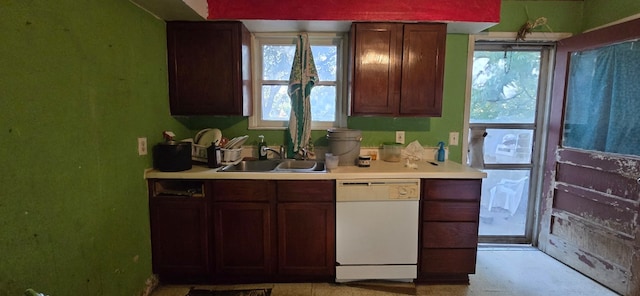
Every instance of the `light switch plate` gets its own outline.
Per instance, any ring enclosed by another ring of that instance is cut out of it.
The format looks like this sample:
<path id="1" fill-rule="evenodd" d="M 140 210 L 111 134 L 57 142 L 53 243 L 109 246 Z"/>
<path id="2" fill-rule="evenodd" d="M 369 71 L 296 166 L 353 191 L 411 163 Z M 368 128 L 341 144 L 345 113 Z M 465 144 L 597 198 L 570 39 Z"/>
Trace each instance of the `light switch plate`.
<path id="1" fill-rule="evenodd" d="M 450 132 L 449 137 L 449 145 L 454 146 L 460 145 L 459 144 L 459 132 Z"/>
<path id="2" fill-rule="evenodd" d="M 140 137 L 142 138 L 138 138 L 138 156 L 147 155 L 147 138 L 145 137 Z"/>

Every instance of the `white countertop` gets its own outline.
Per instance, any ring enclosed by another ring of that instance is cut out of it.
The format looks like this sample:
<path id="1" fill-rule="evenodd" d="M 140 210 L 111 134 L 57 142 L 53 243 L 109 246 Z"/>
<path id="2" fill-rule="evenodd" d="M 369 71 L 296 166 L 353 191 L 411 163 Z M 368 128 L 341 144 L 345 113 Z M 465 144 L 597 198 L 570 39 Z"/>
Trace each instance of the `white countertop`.
<path id="1" fill-rule="evenodd" d="M 257 179 L 290 180 L 364 179 L 373 178 L 414 178 L 437 179 L 478 179 L 486 177 L 486 173 L 455 162 L 449 161 L 440 163 L 436 166 L 425 161 L 417 162 L 417 168 L 406 168 L 404 162 L 386 162 L 381 160 L 371 161 L 371 167 L 342 166 L 326 172 L 312 173 L 266 172 L 219 172 L 215 169 L 211 169 L 204 165 L 195 165 L 189 170 L 178 172 L 162 172 L 154 169 L 145 171 L 145 179 Z"/>

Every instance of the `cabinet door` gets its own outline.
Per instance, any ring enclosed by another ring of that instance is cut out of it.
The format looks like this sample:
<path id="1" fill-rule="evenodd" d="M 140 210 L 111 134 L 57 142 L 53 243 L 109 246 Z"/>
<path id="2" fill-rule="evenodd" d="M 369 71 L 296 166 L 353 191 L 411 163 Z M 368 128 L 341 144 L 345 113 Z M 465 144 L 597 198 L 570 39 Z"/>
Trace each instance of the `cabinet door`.
<path id="1" fill-rule="evenodd" d="M 250 39 L 248 32 L 241 22 L 167 22 L 169 88 L 171 115 L 250 115 L 250 96 L 249 45 Z"/>
<path id="2" fill-rule="evenodd" d="M 405 24 L 403 32 L 401 92 L 399 114 L 407 116 L 441 116 L 442 106 L 442 98 L 446 33 L 446 24 Z"/>
<path id="3" fill-rule="evenodd" d="M 322 203 L 305 202 L 301 203 L 278 203 L 278 223 L 279 275 L 288 280 L 303 279 L 311 279 L 307 276 L 317 276 L 317 280 L 332 280 L 335 276 L 335 208 L 333 203 Z"/>
<path id="4" fill-rule="evenodd" d="M 261 279 L 273 273 L 273 267 L 276 253 L 272 243 L 275 239 L 275 232 L 272 214 L 275 210 L 270 203 L 244 202 L 216 202 L 213 207 L 214 223 L 214 237 L 215 271 L 217 278 L 233 278 L 257 276 Z"/>
<path id="5" fill-rule="evenodd" d="M 402 38 L 402 24 L 384 23 L 358 23 L 352 25 L 351 36 L 352 58 L 352 86 L 351 109 L 352 115 L 384 115 L 391 116 L 397 114 L 398 104 L 400 97 L 400 86 Z"/>
<path id="6" fill-rule="evenodd" d="M 150 216 L 153 264 L 153 272 L 159 274 L 161 282 L 195 282 L 207 278 L 209 274 L 209 250 L 206 206 L 204 198 L 151 197 L 150 206 Z"/>

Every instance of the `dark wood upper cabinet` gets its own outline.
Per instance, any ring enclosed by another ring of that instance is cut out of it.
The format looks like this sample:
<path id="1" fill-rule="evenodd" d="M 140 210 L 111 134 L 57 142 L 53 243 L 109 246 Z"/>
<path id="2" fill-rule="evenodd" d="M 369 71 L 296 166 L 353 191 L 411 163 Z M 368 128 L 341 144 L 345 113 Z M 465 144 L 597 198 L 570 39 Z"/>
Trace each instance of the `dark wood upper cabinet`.
<path id="1" fill-rule="evenodd" d="M 351 115 L 400 116 L 412 117 L 423 116 L 440 117 L 442 112 L 442 97 L 446 32 L 446 24 L 430 23 L 407 24 L 397 23 L 353 23 L 351 30 L 351 56 L 350 73 Z"/>
<path id="2" fill-rule="evenodd" d="M 167 23 L 167 38 L 170 108 L 172 115 L 224 115 L 247 116 L 251 115 L 250 33 L 241 22 L 231 21 L 216 21 L 194 22 L 172 21 Z"/>

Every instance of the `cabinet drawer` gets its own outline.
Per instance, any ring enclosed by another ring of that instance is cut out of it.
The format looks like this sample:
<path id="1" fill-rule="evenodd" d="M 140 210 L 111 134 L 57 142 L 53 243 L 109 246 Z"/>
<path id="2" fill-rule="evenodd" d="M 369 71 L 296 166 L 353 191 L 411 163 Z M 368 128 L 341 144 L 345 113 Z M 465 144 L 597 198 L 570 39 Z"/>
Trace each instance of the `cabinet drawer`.
<path id="1" fill-rule="evenodd" d="M 474 222 L 423 222 L 422 237 L 422 247 L 427 248 L 476 248 L 478 240 L 478 225 Z"/>
<path id="2" fill-rule="evenodd" d="M 278 201 L 294 202 L 298 201 L 315 202 L 322 202 L 320 201 L 333 202 L 335 199 L 335 182 L 332 180 L 297 181 L 283 181 L 277 181 L 277 189 Z"/>
<path id="3" fill-rule="evenodd" d="M 479 204 L 476 202 L 453 202 L 431 201 L 422 201 L 422 217 L 423 221 L 450 221 L 473 222 L 478 221 L 479 211 Z"/>
<path id="4" fill-rule="evenodd" d="M 264 180 L 212 180 L 213 188 L 213 200 L 218 201 L 269 201 L 273 199 L 275 195 L 275 190 L 274 181 Z"/>
<path id="5" fill-rule="evenodd" d="M 420 266 L 419 268 L 421 273 L 455 274 L 463 274 L 475 273 L 476 258 L 477 250 L 475 249 L 421 249 L 421 255 Z"/>
<path id="6" fill-rule="evenodd" d="M 422 184 L 423 192 L 422 198 L 425 200 L 447 200 L 470 201 L 480 201 L 482 179 L 424 179 Z"/>

